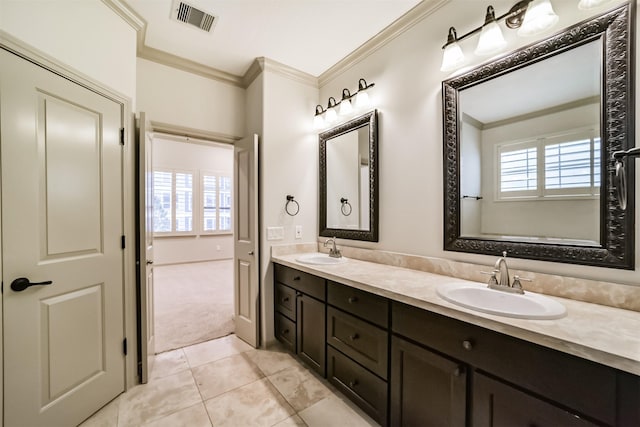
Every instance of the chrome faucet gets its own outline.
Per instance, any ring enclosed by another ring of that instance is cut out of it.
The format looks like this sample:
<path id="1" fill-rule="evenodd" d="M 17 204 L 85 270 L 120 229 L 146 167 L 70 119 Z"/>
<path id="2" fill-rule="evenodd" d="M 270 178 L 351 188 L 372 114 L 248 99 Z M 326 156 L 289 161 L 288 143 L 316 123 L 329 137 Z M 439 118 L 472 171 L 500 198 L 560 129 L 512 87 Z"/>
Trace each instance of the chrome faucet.
<path id="1" fill-rule="evenodd" d="M 491 275 L 487 286 L 492 289 L 514 293 L 525 294 L 521 284 L 521 281 L 532 281 L 529 279 L 522 278 L 515 274 L 513 282 L 510 281 L 509 271 L 506 260 L 507 252 L 503 251 L 503 256 L 496 261 L 494 269 L 491 273 L 481 273 Z M 498 281 L 497 274 L 501 275 L 500 276 Z"/>
<path id="2" fill-rule="evenodd" d="M 503 250 L 503 256 L 498 259 L 495 264 L 495 268 L 500 274 L 498 285 L 500 286 L 511 287 L 509 272 L 506 260 L 507 252 Z"/>
<path id="3" fill-rule="evenodd" d="M 334 237 L 326 240 L 323 245 L 326 248 L 329 243 L 332 243 L 333 247 L 331 249 L 330 247 L 329 256 L 335 258 L 341 258 L 342 256 L 341 252 L 336 246 L 336 237 Z"/>

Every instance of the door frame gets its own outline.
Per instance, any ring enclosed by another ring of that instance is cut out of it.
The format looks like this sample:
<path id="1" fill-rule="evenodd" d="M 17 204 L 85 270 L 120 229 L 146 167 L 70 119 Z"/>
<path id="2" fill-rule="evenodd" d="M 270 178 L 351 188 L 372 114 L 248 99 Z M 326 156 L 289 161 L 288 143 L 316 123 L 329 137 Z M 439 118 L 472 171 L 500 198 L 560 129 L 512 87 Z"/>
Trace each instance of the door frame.
<path id="1" fill-rule="evenodd" d="M 132 102 L 131 98 L 108 87 L 65 64 L 55 58 L 0 30 L 0 49 L 16 55 L 36 65 L 117 103 L 121 105 L 121 122 L 124 128 L 124 145 L 122 159 L 123 232 L 126 244 L 123 253 L 123 305 L 124 327 L 123 335 L 127 339 L 128 349 L 125 359 L 125 391 L 137 384 L 136 326 L 135 261 L 135 202 L 134 186 L 134 136 L 135 128 L 131 111 Z M 4 422 L 4 406 L 3 343 L 0 339 L 0 381 L 2 385 L 0 389 L 0 427 Z M 2 296 L 0 293 L 0 332 L 4 326 L 2 322 Z"/>

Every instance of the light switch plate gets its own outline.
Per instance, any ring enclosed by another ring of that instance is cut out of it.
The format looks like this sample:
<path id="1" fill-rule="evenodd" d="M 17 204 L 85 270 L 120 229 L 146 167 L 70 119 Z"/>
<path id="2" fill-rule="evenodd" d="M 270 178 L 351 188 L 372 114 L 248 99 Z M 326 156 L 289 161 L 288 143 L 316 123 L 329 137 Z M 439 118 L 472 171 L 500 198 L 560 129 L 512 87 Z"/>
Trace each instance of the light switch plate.
<path id="1" fill-rule="evenodd" d="M 302 226 L 300 225 L 296 225 L 295 230 L 295 238 L 298 239 L 302 239 Z"/>
<path id="2" fill-rule="evenodd" d="M 284 227 L 267 227 L 267 239 L 268 241 L 279 240 L 283 240 L 284 238 Z"/>

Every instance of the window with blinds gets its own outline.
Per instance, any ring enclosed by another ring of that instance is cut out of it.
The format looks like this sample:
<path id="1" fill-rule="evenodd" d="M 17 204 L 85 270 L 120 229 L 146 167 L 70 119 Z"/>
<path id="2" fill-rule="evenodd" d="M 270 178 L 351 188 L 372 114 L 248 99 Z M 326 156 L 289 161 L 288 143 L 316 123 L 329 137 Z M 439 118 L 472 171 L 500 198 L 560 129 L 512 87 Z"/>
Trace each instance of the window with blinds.
<path id="1" fill-rule="evenodd" d="M 232 201 L 231 186 L 231 177 L 224 175 L 202 172 L 202 181 L 203 219 L 202 224 L 203 228 L 203 232 L 213 233 L 214 232 L 230 232 L 232 223 L 231 218 L 231 205 Z"/>
<path id="2" fill-rule="evenodd" d="M 570 197 L 590 197 L 599 195 L 601 176 L 601 148 L 600 139 L 594 131 L 576 131 L 567 133 L 552 135 L 532 141 L 504 144 L 497 146 L 497 160 L 499 168 L 497 193 L 499 199 Z"/>
<path id="3" fill-rule="evenodd" d="M 154 233 L 185 233 L 193 231 L 193 173 L 189 172 L 183 172 L 154 170 L 153 173 L 153 229 Z"/>

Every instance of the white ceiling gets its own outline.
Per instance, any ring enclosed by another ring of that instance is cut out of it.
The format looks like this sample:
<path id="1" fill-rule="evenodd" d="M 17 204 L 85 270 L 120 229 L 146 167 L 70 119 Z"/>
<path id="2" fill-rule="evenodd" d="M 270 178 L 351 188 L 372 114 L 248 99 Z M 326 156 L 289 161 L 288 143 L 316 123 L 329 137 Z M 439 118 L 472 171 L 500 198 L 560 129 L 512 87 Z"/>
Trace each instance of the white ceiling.
<path id="1" fill-rule="evenodd" d="M 173 0 L 125 0 L 147 23 L 145 45 L 237 76 L 243 76 L 255 58 L 263 56 L 315 76 L 320 75 L 415 6 L 421 0 L 183 0 L 191 5 L 219 17 L 211 33 L 169 19 Z"/>

